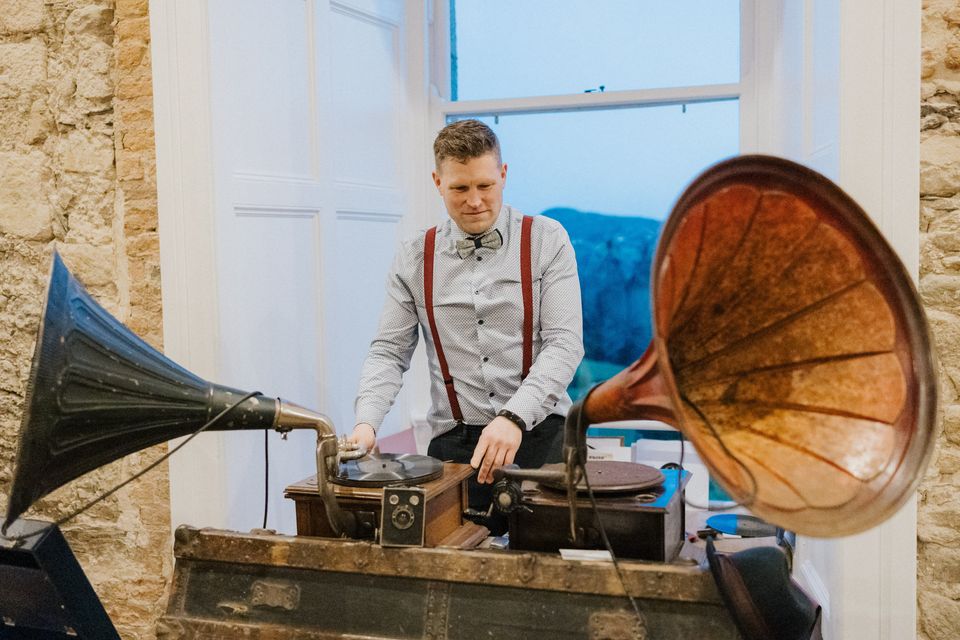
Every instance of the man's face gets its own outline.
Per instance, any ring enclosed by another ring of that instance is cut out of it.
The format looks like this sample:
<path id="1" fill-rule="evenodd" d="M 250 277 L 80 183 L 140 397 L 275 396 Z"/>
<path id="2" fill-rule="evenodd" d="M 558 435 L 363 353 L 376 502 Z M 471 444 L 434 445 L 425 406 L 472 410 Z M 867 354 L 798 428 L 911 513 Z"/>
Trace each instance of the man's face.
<path id="1" fill-rule="evenodd" d="M 445 158 L 438 169 L 433 174 L 434 181 L 443 200 L 448 213 L 455 223 L 466 233 L 472 235 L 483 233 L 492 227 L 496 221 L 502 205 L 502 197 L 507 169 L 506 164 L 499 164 L 494 153 L 488 153 L 481 156 L 468 159 L 464 163 L 452 158 Z"/>

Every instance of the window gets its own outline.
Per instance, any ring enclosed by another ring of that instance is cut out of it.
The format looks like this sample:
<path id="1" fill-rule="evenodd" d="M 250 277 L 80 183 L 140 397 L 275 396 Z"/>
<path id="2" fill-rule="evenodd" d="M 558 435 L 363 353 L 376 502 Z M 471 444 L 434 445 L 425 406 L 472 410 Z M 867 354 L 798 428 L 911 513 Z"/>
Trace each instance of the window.
<path id="1" fill-rule="evenodd" d="M 447 121 L 470 117 L 484 119 L 498 134 L 509 169 L 505 201 L 529 214 L 553 216 L 565 226 L 576 248 L 583 295 L 585 358 L 569 391 L 575 399 L 640 356 L 651 337 L 649 286 L 651 263 L 660 226 L 683 187 L 704 168 L 739 151 L 740 134 L 740 0 L 680 0 L 670 3 L 629 0 L 450 0 L 435 18 L 438 57 L 450 63 L 437 69 L 439 114 Z"/>

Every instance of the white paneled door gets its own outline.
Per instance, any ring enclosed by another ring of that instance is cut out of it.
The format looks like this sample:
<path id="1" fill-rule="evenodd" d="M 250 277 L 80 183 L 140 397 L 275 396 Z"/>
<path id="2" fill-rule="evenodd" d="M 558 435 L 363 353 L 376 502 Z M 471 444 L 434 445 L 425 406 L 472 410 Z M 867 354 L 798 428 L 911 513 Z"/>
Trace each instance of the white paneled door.
<path id="1" fill-rule="evenodd" d="M 375 330 L 384 292 L 383 284 L 404 214 L 410 209 L 410 134 L 404 126 L 411 116 L 405 95 L 407 83 L 403 0 L 208 0 L 194 43 L 207 43 L 206 96 L 180 96 L 208 103 L 209 210 L 184 211 L 179 222 L 188 236 L 191 223 L 212 230 L 213 273 L 195 274 L 207 283 L 164 281 L 164 287 L 206 287 L 212 297 L 210 317 L 190 322 L 186 332 L 200 331 L 216 342 L 200 373 L 223 384 L 284 398 L 330 415 L 342 434 L 352 430 L 354 397 L 363 357 Z M 261 526 L 264 496 L 264 433 L 215 433 L 170 467 L 174 521 L 244 530 Z M 296 532 L 292 502 L 283 498 L 282 488 L 315 472 L 313 433 L 297 431 L 285 442 L 273 433 L 269 438 L 269 527 L 288 533 Z M 158 17 L 180 29 L 196 9 L 182 1 L 158 11 Z M 181 153 L 205 127 L 182 122 L 171 146 Z M 387 424 L 388 433 L 404 422 L 406 398 L 401 397 Z M 163 115 L 158 105 L 158 157 L 163 168 Z M 181 265 L 195 259 L 189 247 L 182 247 Z M 192 352 L 172 354 L 190 368 Z M 187 202 L 196 195 L 181 184 Z M 167 58 L 183 60 L 183 50 Z M 177 291 L 164 292 L 175 300 Z"/>

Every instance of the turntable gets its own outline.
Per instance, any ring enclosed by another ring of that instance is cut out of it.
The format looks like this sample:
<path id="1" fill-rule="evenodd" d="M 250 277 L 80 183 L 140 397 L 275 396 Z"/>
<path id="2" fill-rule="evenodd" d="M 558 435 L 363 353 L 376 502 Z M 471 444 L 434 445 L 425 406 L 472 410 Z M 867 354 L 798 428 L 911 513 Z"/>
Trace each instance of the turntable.
<path id="1" fill-rule="evenodd" d="M 681 495 L 691 473 L 677 469 L 659 469 L 635 463 L 607 461 L 590 461 L 586 467 L 597 504 L 597 510 L 614 552 L 619 557 L 658 561 L 672 561 L 683 544 L 685 519 Z M 537 482 L 524 480 L 519 492 L 519 505 L 509 513 L 510 549 L 555 552 L 560 548 L 603 549 L 604 545 L 583 479 L 577 486 L 576 511 L 577 543 L 569 541 L 570 508 L 563 483 L 547 479 Z M 564 465 L 545 465 L 544 470 L 560 470 Z"/>
<path id="2" fill-rule="evenodd" d="M 467 506 L 467 480 L 474 471 L 468 464 L 445 463 L 428 456 L 388 453 L 369 456 L 341 464 L 337 475 L 330 478 L 336 500 L 341 510 L 353 513 L 358 521 L 357 538 L 374 539 L 381 524 L 384 492 L 400 487 L 419 487 L 412 506 L 419 515 L 417 525 L 422 520 L 423 546 L 436 546 L 463 524 L 462 513 Z M 297 535 L 327 537 L 336 537 L 330 526 L 324 502 L 318 493 L 316 474 L 286 488 L 284 496 L 296 502 Z M 410 515 L 401 509 L 398 515 L 405 518 Z"/>

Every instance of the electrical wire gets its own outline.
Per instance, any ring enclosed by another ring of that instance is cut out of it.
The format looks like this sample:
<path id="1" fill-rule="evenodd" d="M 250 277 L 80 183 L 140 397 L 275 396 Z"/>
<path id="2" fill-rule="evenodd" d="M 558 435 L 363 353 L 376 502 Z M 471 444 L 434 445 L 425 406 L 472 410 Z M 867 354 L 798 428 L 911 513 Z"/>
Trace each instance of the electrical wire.
<path id="1" fill-rule="evenodd" d="M 241 404 L 251 398 L 262 395 L 258 390 L 248 393 L 236 402 L 227 407 L 190 435 L 182 442 L 145 468 L 79 508 L 51 523 L 49 527 L 45 527 L 28 533 L 15 536 L 3 536 L 9 540 L 18 542 L 39 535 L 52 527 L 60 527 L 115 493 L 128 484 L 136 480 L 169 458 L 194 438 L 215 424 Z"/>
<path id="2" fill-rule="evenodd" d="M 741 503 L 734 501 L 724 505 L 716 504 L 712 504 L 702 505 L 688 499 L 685 491 L 681 491 L 681 500 L 682 506 L 689 506 L 693 508 L 706 511 L 717 512 L 729 511 L 741 507 Z M 680 435 L 680 459 L 678 465 L 681 476 L 684 470 L 683 466 L 685 451 L 685 439 L 682 433 Z"/>
<path id="3" fill-rule="evenodd" d="M 589 497 L 597 524 L 600 531 L 601 537 L 610 556 L 620 584 L 634 611 L 640 624 L 644 624 L 644 618 L 641 613 L 635 599 L 630 593 L 628 589 L 620 566 L 604 527 L 594 493 L 590 483 L 588 474 L 586 468 L 586 462 L 583 458 L 578 456 L 577 463 L 583 475 Z M 577 433 L 583 433 L 582 424 L 582 411 L 577 411 Z"/>
<path id="4" fill-rule="evenodd" d="M 268 508 L 269 498 L 269 439 L 270 429 L 264 429 L 264 498 L 263 521 L 262 528 L 267 529 Z"/>

